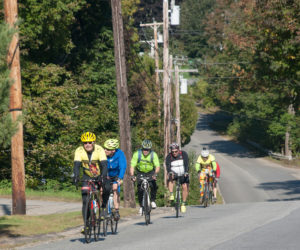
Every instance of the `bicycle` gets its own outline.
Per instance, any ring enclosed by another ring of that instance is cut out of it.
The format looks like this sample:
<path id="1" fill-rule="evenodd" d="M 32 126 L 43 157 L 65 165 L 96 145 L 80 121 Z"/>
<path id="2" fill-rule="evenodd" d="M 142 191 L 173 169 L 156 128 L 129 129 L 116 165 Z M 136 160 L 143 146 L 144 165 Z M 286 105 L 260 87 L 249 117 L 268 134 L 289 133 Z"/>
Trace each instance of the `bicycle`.
<path id="1" fill-rule="evenodd" d="M 106 233 L 107 231 L 108 224 L 110 224 L 112 234 L 116 234 L 117 232 L 118 222 L 119 221 L 115 220 L 114 201 L 114 193 L 112 188 L 111 187 L 109 199 L 107 203 L 106 209 L 107 213 L 106 222 Z M 111 185 L 112 187 L 113 183 L 117 181 L 117 179 L 113 178 L 115 179 L 111 179 Z"/>
<path id="2" fill-rule="evenodd" d="M 212 200 L 213 194 L 213 176 L 210 174 L 208 169 L 205 169 L 205 175 L 206 173 L 205 179 L 203 195 L 203 204 L 205 208 L 209 206 L 209 204 L 213 204 Z"/>
<path id="3" fill-rule="evenodd" d="M 84 213 L 84 231 L 86 244 L 91 242 L 92 230 L 93 232 L 95 241 L 98 241 L 100 233 L 101 224 L 100 209 L 100 202 L 98 194 L 99 192 L 99 187 L 101 184 L 101 182 L 97 180 L 83 180 L 83 182 L 87 182 L 88 184 L 88 193 L 86 205 Z"/>
<path id="4" fill-rule="evenodd" d="M 149 180 L 152 180 L 152 177 L 146 175 L 140 174 L 138 174 L 137 179 L 141 180 L 141 189 L 143 190 L 142 209 L 143 209 L 141 214 L 145 216 L 145 223 L 146 225 L 150 224 L 150 218 L 151 208 L 149 192 L 150 187 L 149 182 Z M 134 181 L 136 180 L 134 179 L 133 179 Z"/>
<path id="5" fill-rule="evenodd" d="M 176 185 L 175 200 L 175 204 L 176 218 L 180 217 L 179 216 L 179 212 L 181 203 L 181 193 L 180 189 L 181 185 L 179 180 L 179 176 L 175 173 L 171 173 L 169 174 L 173 177 L 171 177 L 175 182 L 176 180 Z"/>

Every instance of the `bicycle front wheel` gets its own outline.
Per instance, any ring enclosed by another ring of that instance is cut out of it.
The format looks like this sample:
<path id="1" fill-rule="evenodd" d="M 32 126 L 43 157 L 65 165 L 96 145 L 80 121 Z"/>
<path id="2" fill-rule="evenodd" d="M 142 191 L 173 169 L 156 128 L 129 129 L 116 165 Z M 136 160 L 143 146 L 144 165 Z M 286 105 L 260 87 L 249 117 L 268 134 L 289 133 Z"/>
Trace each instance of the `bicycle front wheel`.
<path id="1" fill-rule="evenodd" d="M 100 205 L 98 197 L 96 198 L 97 208 L 95 215 L 95 224 L 94 235 L 95 241 L 98 241 L 99 240 L 100 232 L 101 225 L 100 212 Z"/>
<path id="2" fill-rule="evenodd" d="M 176 189 L 176 201 L 175 206 L 176 214 L 176 218 L 180 217 L 179 216 L 180 202 L 180 187 L 177 186 Z"/>
<path id="3" fill-rule="evenodd" d="M 85 209 L 84 218 L 84 225 L 85 241 L 86 243 L 90 243 L 91 242 L 92 224 L 92 218 L 91 203 L 92 201 L 88 195 Z"/>
<path id="4" fill-rule="evenodd" d="M 144 191 L 144 195 L 143 197 L 144 201 L 143 204 L 144 202 L 143 210 L 144 208 L 145 221 L 146 225 L 150 224 L 150 204 L 149 193 L 146 191 Z"/>
<path id="5" fill-rule="evenodd" d="M 204 207 L 207 207 L 208 206 L 209 192 L 208 184 L 206 181 L 204 188 L 204 194 L 203 199 L 204 199 L 203 203 Z"/>

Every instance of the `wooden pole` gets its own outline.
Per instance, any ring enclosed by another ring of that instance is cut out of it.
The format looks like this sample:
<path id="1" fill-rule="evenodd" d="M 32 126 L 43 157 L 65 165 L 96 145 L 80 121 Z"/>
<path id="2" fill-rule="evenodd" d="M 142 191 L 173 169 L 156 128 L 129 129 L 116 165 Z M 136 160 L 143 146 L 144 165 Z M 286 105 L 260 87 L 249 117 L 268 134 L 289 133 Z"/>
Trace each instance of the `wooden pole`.
<path id="1" fill-rule="evenodd" d="M 169 39 L 168 28 L 169 24 L 168 11 L 168 0 L 163 0 L 163 35 L 164 39 L 163 44 L 164 44 L 163 55 L 163 88 L 164 94 L 163 92 L 164 106 L 164 158 L 167 156 L 170 142 L 170 118 L 168 102 L 169 94 L 168 90 L 169 80 Z M 164 166 L 164 181 L 166 187 L 167 185 L 167 181 L 166 166 Z"/>
<path id="2" fill-rule="evenodd" d="M 159 135 L 161 135 L 161 87 L 159 77 L 159 73 L 157 72 L 155 72 L 155 80 L 157 89 L 157 93 L 158 103 L 157 102 L 158 108 L 158 119 L 159 131 Z M 159 69 L 159 59 L 158 48 L 158 44 L 157 29 L 159 25 L 155 22 L 154 23 L 154 32 L 155 50 L 155 65 L 156 69 Z"/>
<path id="3" fill-rule="evenodd" d="M 180 102 L 179 79 L 179 72 L 178 65 L 176 65 L 175 68 L 175 95 L 176 117 L 176 128 L 177 126 L 176 133 L 176 140 L 179 145 L 180 147 L 181 145 L 181 134 L 180 125 L 181 127 L 180 120 Z"/>
<path id="4" fill-rule="evenodd" d="M 130 162 L 132 154 L 131 145 L 131 138 L 130 123 L 128 103 L 128 92 L 127 85 L 126 68 L 125 51 L 123 31 L 123 24 L 121 8 L 121 0 L 111 0 L 112 14 L 113 27 L 114 43 L 114 48 L 116 71 L 117 94 L 118 100 L 119 116 L 120 138 L 121 149 L 123 150 L 126 156 L 127 162 L 127 167 L 126 172 L 124 178 L 124 182 L 123 186 L 124 190 L 124 207 L 136 207 L 134 189 L 132 181 L 130 179 L 129 168 L 130 170 Z"/>
<path id="5" fill-rule="evenodd" d="M 18 122 L 18 130 L 11 140 L 11 154 L 12 176 L 12 214 L 26 214 L 25 180 L 24 156 L 23 135 L 23 125 L 21 119 Z M 19 42 L 19 38 L 18 33 L 15 33 L 10 44 L 7 57 L 7 62 L 10 68 L 10 78 L 12 79 L 13 83 L 10 90 L 10 110 L 12 117 L 13 121 L 17 121 L 18 117 L 22 117 L 22 89 L 21 82 L 20 63 Z M 15 28 L 18 16 L 17 0 L 5 0 L 4 2 L 5 20 L 10 26 Z"/>

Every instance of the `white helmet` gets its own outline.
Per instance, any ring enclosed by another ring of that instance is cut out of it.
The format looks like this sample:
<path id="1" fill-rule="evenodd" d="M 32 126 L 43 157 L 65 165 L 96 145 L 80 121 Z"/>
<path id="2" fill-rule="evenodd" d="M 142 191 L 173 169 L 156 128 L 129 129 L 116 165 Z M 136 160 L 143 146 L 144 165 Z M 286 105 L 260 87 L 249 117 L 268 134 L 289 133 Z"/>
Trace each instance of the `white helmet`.
<path id="1" fill-rule="evenodd" d="M 208 157 L 209 155 L 209 150 L 208 149 L 204 147 L 201 152 L 201 156 L 204 157 Z"/>

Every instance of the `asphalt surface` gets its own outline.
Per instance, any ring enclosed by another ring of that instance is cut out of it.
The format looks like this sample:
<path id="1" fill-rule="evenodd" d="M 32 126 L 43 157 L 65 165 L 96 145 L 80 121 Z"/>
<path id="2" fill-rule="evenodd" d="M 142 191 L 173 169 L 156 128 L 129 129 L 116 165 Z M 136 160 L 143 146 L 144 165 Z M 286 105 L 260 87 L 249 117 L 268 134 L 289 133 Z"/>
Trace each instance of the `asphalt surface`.
<path id="1" fill-rule="evenodd" d="M 60 213 L 76 211 L 80 211 L 82 206 L 82 202 L 62 202 L 54 201 L 34 200 L 26 200 L 26 214 L 29 215 L 35 216 L 36 215 L 43 215 L 47 214 Z M 0 216 L 7 215 L 11 215 L 12 209 L 12 200 L 10 199 L 4 198 L 0 198 Z"/>

